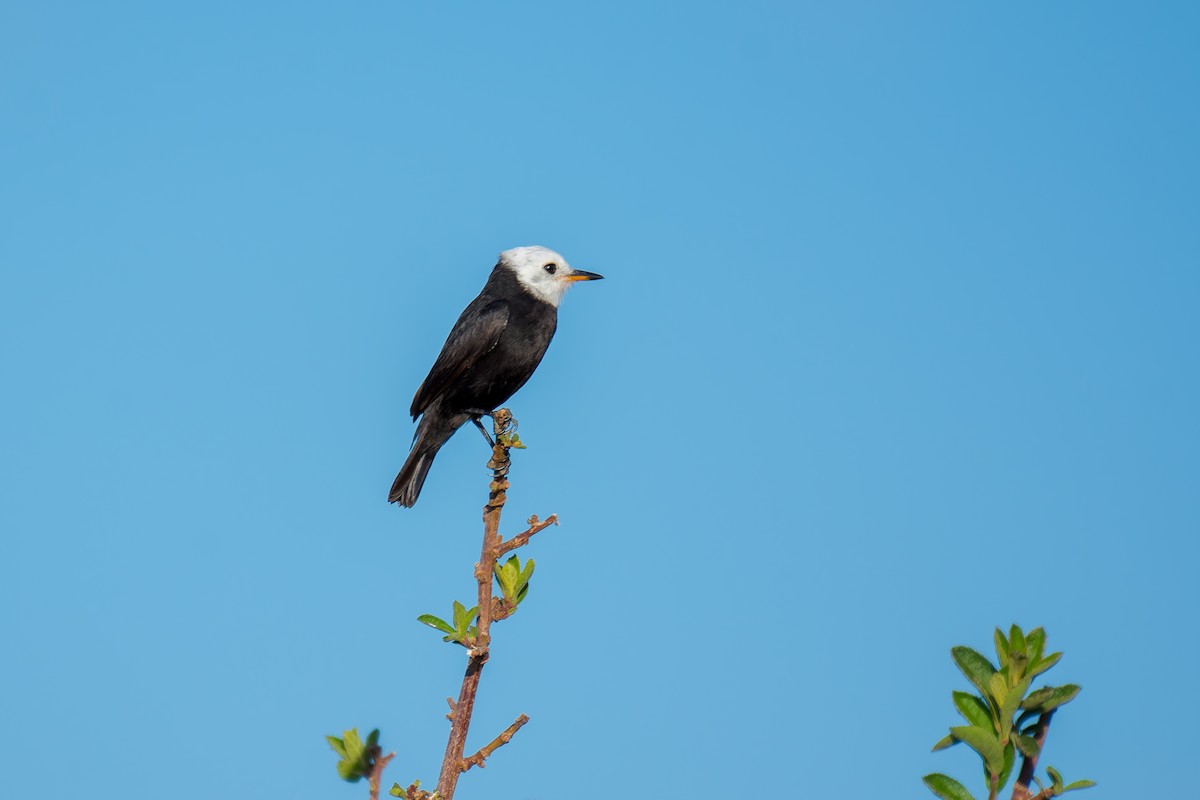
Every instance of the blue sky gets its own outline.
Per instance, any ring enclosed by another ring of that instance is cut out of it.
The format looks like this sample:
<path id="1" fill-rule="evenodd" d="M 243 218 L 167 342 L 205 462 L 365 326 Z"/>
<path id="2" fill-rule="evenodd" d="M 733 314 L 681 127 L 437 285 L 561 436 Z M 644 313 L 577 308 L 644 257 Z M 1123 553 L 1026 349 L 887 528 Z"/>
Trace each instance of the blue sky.
<path id="1" fill-rule="evenodd" d="M 506 532 L 532 513 L 562 517 L 530 550 L 539 567 L 522 613 L 498 627 L 470 744 L 477 747 L 523 712 L 533 719 L 483 770 L 464 776 L 459 797 L 540 798 L 755 796 L 928 797 L 919 776 L 938 769 L 980 786 L 970 754 L 928 752 L 955 719 L 949 691 L 967 686 L 947 655 L 955 643 L 988 649 L 993 625 L 1044 625 L 1065 658 L 1046 678 L 1085 686 L 1081 697 L 1055 718 L 1045 757 L 1068 776 L 1099 780 L 1090 797 L 1169 796 L 1192 778 L 1198 619 L 1200 199 L 1199 10 L 1195 4 L 1039 3 L 533 3 L 113 3 L 9 3 L 0 8 L 0 369 L 1 530 L 0 797 L 365 797 L 365 787 L 341 784 L 323 734 L 379 726 L 397 756 L 390 777 L 432 783 L 445 739 L 444 698 L 458 690 L 463 655 L 414 620 L 470 596 L 488 454 L 472 430 L 448 443 L 413 511 L 383 501 L 413 432 L 407 405 L 458 313 L 480 288 L 500 249 L 542 243 L 609 279 L 572 290 L 542 369 L 511 402 L 529 449 L 516 455 Z"/>

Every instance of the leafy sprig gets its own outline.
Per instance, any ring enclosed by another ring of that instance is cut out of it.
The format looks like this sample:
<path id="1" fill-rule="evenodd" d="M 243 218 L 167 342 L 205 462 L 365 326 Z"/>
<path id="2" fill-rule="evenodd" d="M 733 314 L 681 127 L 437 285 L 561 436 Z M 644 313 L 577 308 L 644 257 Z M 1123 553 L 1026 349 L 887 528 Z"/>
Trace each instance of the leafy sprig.
<path id="1" fill-rule="evenodd" d="M 478 606 L 474 606 L 469 609 L 455 599 L 452 605 L 452 624 L 432 614 L 425 614 L 418 616 L 417 621 L 446 633 L 442 641 L 458 643 L 468 647 L 478 634 L 477 628 L 472 624 L 478 616 Z"/>
<path id="2" fill-rule="evenodd" d="M 993 634 L 999 667 L 971 647 L 957 646 L 951 649 L 952 660 L 979 694 L 954 691 L 952 697 L 955 708 L 968 724 L 950 727 L 949 734 L 932 746 L 935 752 L 963 742 L 981 757 L 989 800 L 994 800 L 1007 783 L 1019 754 L 1033 766 L 1027 767 L 1027 777 L 1043 750 L 1038 731 L 1044 736 L 1044 725 L 1055 710 L 1075 698 L 1082 688 L 1077 685 L 1046 686 L 1030 692 L 1034 679 L 1059 662 L 1062 652 L 1045 654 L 1046 633 L 1040 626 L 1026 634 L 1014 623 L 1006 634 L 998 627 Z M 924 777 L 925 784 L 942 800 L 975 800 L 961 783 L 943 774 L 934 773 Z M 1058 772 L 1048 766 L 1052 786 L 1038 793 L 1043 800 L 1071 790 L 1091 787 L 1094 782 L 1083 780 L 1064 785 Z"/>

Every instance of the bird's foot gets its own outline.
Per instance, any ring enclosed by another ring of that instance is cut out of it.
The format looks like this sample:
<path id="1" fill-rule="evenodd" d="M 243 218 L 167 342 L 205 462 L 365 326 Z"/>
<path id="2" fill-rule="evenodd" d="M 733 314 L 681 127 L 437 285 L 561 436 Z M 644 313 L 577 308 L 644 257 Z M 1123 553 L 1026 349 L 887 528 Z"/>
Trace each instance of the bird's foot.
<path id="1" fill-rule="evenodd" d="M 506 449 L 525 449 L 525 445 L 523 444 L 517 431 L 518 427 L 517 421 L 508 409 L 502 408 L 493 412 L 494 431 L 498 445 Z"/>
<path id="2" fill-rule="evenodd" d="M 469 414 L 473 423 L 484 436 L 489 446 L 495 448 L 497 441 L 506 446 L 515 446 L 523 450 L 519 437 L 516 433 L 517 422 L 507 408 L 501 408 L 493 411 L 478 409 L 463 409 L 463 413 Z M 489 417 L 493 422 L 493 428 L 498 439 L 494 440 L 481 421 L 481 417 Z"/>
<path id="3" fill-rule="evenodd" d="M 480 431 L 488 443 L 489 448 L 495 448 L 495 443 L 480 420 L 480 416 L 486 415 L 486 413 L 480 413 L 482 414 L 472 416 L 471 420 Z M 473 414 L 475 412 L 468 412 Z"/>

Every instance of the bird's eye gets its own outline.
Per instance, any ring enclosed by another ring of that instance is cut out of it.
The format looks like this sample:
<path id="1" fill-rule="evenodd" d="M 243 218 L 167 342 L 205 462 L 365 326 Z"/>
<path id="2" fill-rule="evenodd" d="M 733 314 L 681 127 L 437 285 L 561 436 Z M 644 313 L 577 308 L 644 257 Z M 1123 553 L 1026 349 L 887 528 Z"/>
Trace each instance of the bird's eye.
<path id="1" fill-rule="evenodd" d="M 544 269 L 547 273 L 551 274 L 555 274 L 557 270 L 557 265 L 552 262 L 544 265 Z"/>

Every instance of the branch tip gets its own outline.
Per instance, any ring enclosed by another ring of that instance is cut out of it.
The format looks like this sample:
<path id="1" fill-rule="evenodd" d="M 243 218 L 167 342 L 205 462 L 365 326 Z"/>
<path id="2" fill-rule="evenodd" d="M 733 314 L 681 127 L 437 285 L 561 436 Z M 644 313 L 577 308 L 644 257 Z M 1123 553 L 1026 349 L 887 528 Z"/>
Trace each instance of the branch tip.
<path id="1" fill-rule="evenodd" d="M 465 772 L 473 766 L 486 767 L 485 761 L 499 748 L 511 741 L 516 732 L 529 721 L 529 717 L 522 713 L 513 723 L 490 742 L 474 754 L 462 760 L 460 764 L 461 771 Z"/>
<path id="2" fill-rule="evenodd" d="M 528 544 L 533 536 L 551 526 L 559 524 L 557 514 L 553 514 L 543 521 L 539 521 L 535 514 L 529 521 L 530 527 L 525 531 L 515 535 L 508 540 L 501 542 L 498 549 L 497 556 L 503 555 Z"/>
<path id="3" fill-rule="evenodd" d="M 387 765 L 394 757 L 396 753 L 392 752 L 385 756 L 379 755 L 382 751 L 376 746 L 374 750 L 372 769 L 368 777 L 370 800 L 378 800 L 380 786 L 383 772 Z"/>

